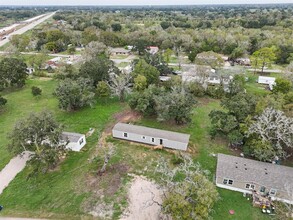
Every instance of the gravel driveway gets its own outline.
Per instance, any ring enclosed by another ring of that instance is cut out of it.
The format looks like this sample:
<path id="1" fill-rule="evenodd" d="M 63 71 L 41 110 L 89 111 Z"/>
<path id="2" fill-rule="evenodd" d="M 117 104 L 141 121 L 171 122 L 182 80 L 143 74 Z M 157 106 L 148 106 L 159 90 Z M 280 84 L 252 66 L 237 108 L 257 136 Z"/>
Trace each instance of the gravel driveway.
<path id="1" fill-rule="evenodd" d="M 26 163 L 29 159 L 31 153 L 29 151 L 25 151 L 20 155 L 17 156 L 10 160 L 10 161 L 0 172 L 0 193 L 1 195 L 3 191 L 15 177 L 15 176 L 25 168 Z"/>

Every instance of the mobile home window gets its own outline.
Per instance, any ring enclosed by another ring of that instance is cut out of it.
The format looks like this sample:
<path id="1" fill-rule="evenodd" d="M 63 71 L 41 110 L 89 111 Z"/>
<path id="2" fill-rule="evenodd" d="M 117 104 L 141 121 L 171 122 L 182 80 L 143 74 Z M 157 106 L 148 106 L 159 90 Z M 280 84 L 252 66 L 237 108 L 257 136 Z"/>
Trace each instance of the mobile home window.
<path id="1" fill-rule="evenodd" d="M 128 134 L 126 133 L 123 134 L 124 137 L 128 137 Z"/>
<path id="2" fill-rule="evenodd" d="M 155 142 L 154 138 L 152 138 L 152 142 Z"/>
<path id="3" fill-rule="evenodd" d="M 224 179 L 223 182 L 223 184 L 227 184 L 228 183 L 228 179 Z"/>
<path id="4" fill-rule="evenodd" d="M 249 189 L 254 189 L 256 187 L 252 184 L 246 184 L 246 187 L 244 188 Z"/>
<path id="5" fill-rule="evenodd" d="M 233 180 L 229 180 L 228 183 L 230 185 L 234 184 L 233 183 Z"/>
<path id="6" fill-rule="evenodd" d="M 145 136 L 142 136 L 143 139 L 145 139 Z"/>

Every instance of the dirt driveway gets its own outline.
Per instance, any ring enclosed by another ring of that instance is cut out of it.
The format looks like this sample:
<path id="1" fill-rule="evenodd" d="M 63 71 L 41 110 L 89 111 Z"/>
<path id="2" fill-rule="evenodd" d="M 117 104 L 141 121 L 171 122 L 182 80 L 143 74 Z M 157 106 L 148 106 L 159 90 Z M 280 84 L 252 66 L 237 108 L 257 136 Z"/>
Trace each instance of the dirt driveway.
<path id="1" fill-rule="evenodd" d="M 128 193 L 129 202 L 129 206 L 123 214 L 120 220 L 161 220 L 166 219 L 164 220 L 170 219 L 161 213 L 161 208 L 160 204 L 162 203 L 162 190 L 158 186 L 158 185 L 144 177 L 140 176 L 134 176 L 134 180 L 133 180 Z"/>

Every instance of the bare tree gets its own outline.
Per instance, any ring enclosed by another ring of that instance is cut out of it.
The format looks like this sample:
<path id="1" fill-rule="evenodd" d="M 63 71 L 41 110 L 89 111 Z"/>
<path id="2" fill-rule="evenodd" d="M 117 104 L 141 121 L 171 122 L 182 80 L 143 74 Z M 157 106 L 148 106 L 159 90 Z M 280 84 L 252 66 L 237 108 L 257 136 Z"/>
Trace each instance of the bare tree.
<path id="1" fill-rule="evenodd" d="M 115 148 L 114 144 L 110 143 L 106 144 L 108 145 L 108 147 L 104 152 L 104 162 L 102 168 L 99 170 L 98 175 L 103 175 L 101 174 L 105 173 L 106 169 L 110 159 L 111 159 L 111 158 L 115 153 Z"/>
<path id="2" fill-rule="evenodd" d="M 173 169 L 170 168 L 168 163 L 165 159 L 161 158 L 155 171 L 161 174 L 161 180 L 163 185 L 164 193 L 163 211 L 168 214 L 172 215 L 173 219 L 187 220 L 192 219 L 204 219 L 208 218 L 214 204 L 219 198 L 216 188 L 212 182 L 210 182 L 206 176 L 209 172 L 201 169 L 199 164 L 194 162 L 188 155 L 182 155 L 182 163 Z"/>
<path id="3" fill-rule="evenodd" d="M 131 75 L 132 74 L 125 72 L 123 72 L 119 74 L 120 75 L 112 73 L 110 76 L 110 80 L 109 84 L 113 94 L 118 96 L 120 101 L 123 102 L 124 102 L 125 98 L 125 95 L 131 91 L 130 87 Z"/>
<path id="4" fill-rule="evenodd" d="M 263 112 L 257 119 L 249 128 L 248 132 L 248 136 L 257 135 L 262 141 L 271 143 L 275 150 L 278 156 L 285 157 L 286 155 L 284 148 L 292 148 L 293 144 L 293 118 L 287 117 L 282 111 L 276 110 L 272 108 L 266 108 Z"/>
<path id="5" fill-rule="evenodd" d="M 93 41 L 86 46 L 82 54 L 82 56 L 85 61 L 89 61 L 101 54 L 106 53 L 107 53 L 107 46 L 101 42 Z"/>

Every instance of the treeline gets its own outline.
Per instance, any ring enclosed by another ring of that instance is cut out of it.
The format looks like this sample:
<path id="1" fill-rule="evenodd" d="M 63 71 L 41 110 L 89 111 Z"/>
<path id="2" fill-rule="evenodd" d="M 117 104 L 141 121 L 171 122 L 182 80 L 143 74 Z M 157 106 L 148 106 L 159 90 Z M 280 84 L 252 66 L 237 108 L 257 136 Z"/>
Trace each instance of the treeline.
<path id="1" fill-rule="evenodd" d="M 110 47 L 123 47 L 127 45 L 132 45 L 138 48 L 152 45 L 157 46 L 162 50 L 171 49 L 176 52 L 185 52 L 194 56 L 198 53 L 205 51 L 212 51 L 234 57 L 248 56 L 263 47 L 275 47 L 276 55 L 276 63 L 281 64 L 288 64 L 292 60 L 293 46 L 293 41 L 292 37 L 293 29 L 293 19 L 292 10 L 289 5 L 288 8 L 245 8 L 241 10 L 232 8 L 205 9 L 201 10 L 172 11 L 148 10 L 144 11 L 126 10 L 116 12 L 94 11 L 63 11 L 58 13 L 53 17 L 57 21 L 63 20 L 67 23 L 60 25 L 55 25 L 55 30 L 49 27 L 34 33 L 31 39 L 37 42 L 35 48 L 39 50 L 44 46 L 51 51 L 65 51 L 69 43 L 77 46 L 86 45 L 92 41 L 99 41 Z M 49 37 L 53 30 L 57 34 L 57 30 L 60 30 L 55 39 Z"/>
<path id="2" fill-rule="evenodd" d="M 7 25 L 8 20 L 10 25 L 11 24 L 15 22 L 25 20 L 41 14 L 48 12 L 44 9 L 36 10 L 35 9 L 23 8 L 0 8 L 0 27 Z M 4 24 L 6 25 L 3 25 Z"/>

